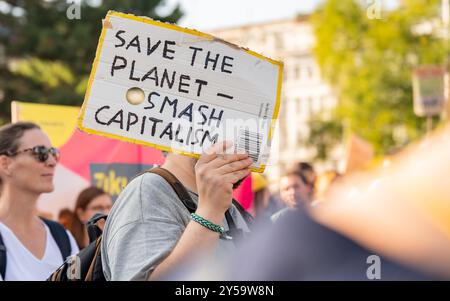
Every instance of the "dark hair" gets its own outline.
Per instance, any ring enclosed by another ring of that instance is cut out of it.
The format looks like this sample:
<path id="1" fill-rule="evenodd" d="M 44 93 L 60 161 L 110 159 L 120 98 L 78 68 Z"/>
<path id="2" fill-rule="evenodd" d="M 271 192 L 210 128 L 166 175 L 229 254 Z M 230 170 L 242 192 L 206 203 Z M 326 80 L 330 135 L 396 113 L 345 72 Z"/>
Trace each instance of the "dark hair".
<path id="1" fill-rule="evenodd" d="M 314 170 L 311 164 L 306 162 L 299 162 L 296 164 L 296 168 L 300 171 L 306 171 L 304 170 L 314 171 Z"/>
<path id="2" fill-rule="evenodd" d="M 70 231 L 73 235 L 80 249 L 85 248 L 85 241 L 86 229 L 84 224 L 79 218 L 77 213 L 78 209 L 85 211 L 87 207 L 92 201 L 94 199 L 99 196 L 107 194 L 103 189 L 92 186 L 81 191 L 77 198 L 77 199 L 73 213 L 73 218 L 71 227 Z"/>
<path id="3" fill-rule="evenodd" d="M 58 215 L 58 219 L 61 218 L 67 217 L 71 217 L 72 215 L 72 211 L 68 208 L 63 208 L 65 209 L 61 209 Z"/>
<path id="4" fill-rule="evenodd" d="M 289 169 L 287 171 L 284 175 L 285 177 L 288 176 L 294 176 L 296 175 L 301 178 L 302 182 L 307 185 L 312 187 L 314 186 L 314 182 L 311 183 L 309 182 L 305 172 L 309 171 L 315 173 L 314 169 L 310 163 L 304 162 L 297 162 Z"/>
<path id="5" fill-rule="evenodd" d="M 19 146 L 18 140 L 22 137 L 25 132 L 32 129 L 40 129 L 39 125 L 29 122 L 19 122 L 15 123 L 9 124 L 0 127 L 0 155 L 5 155 L 16 152 Z"/>
<path id="6" fill-rule="evenodd" d="M 71 229 L 74 217 L 74 213 L 68 208 L 61 209 L 58 215 L 58 222 L 62 224 L 65 228 L 69 230 Z"/>
<path id="7" fill-rule="evenodd" d="M 18 123 L 13 123 L 5 125 L 0 127 L 0 155 L 8 155 L 14 153 L 18 150 L 19 146 L 19 140 L 23 135 L 26 131 L 34 129 L 41 129 L 37 124 L 29 122 L 16 122 Z M 2 182 L 0 178 L 0 187 L 1 189 Z"/>

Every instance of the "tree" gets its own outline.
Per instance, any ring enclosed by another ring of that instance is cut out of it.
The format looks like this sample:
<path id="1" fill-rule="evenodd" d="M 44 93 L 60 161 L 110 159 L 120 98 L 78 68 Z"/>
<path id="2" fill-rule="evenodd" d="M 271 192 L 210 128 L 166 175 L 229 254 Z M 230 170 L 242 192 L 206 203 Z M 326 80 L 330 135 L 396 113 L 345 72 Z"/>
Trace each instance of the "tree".
<path id="1" fill-rule="evenodd" d="M 420 65 L 435 64 L 443 66 L 449 47 L 433 32 L 419 34 L 414 30 L 419 25 L 433 25 L 439 17 L 439 0 L 401 0 L 398 8 L 390 11 L 381 11 L 381 19 L 370 19 L 365 1 L 345 0 L 327 0 L 311 17 L 316 39 L 314 53 L 324 78 L 331 84 L 338 98 L 338 105 L 331 120 L 326 121 L 329 125 L 338 122 L 345 124 L 345 130 L 353 131 L 373 144 L 377 153 L 382 154 L 416 139 L 423 135 L 425 130 L 423 119 L 417 117 L 413 114 L 411 73 L 414 68 Z M 312 135 L 334 135 L 329 141 L 335 142 L 342 135 L 342 131 L 321 131 L 328 126 L 318 126 L 318 131 L 312 131 Z M 318 137 L 311 137 L 313 142 Z M 328 149 L 334 145 L 327 145 Z"/>
<path id="2" fill-rule="evenodd" d="M 72 3 L 62 0 L 0 0 L 0 92 L 3 91 L 3 97 L 0 96 L 0 124 L 8 121 L 10 117 L 10 101 L 17 100 L 31 102 L 70 105 L 81 105 L 87 84 L 88 77 L 90 72 L 102 26 L 101 22 L 108 10 L 113 10 L 151 17 L 156 20 L 174 23 L 183 15 L 178 5 L 166 16 L 157 15 L 156 9 L 164 2 L 160 0 L 122 0 L 82 1 L 79 7 L 80 19 L 68 19 L 66 12 Z M 3 46 L 4 59 L 1 59 Z"/>

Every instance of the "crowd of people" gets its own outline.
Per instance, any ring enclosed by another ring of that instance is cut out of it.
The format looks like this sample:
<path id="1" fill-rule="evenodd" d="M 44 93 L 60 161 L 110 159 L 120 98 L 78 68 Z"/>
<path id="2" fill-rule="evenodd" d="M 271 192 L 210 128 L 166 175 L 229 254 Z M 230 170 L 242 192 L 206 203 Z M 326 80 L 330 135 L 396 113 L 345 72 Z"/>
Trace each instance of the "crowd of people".
<path id="1" fill-rule="evenodd" d="M 346 192 L 357 190 L 358 184 L 344 193 L 328 185 L 335 180 L 345 178 L 337 174 L 326 174 L 326 184 L 316 174 L 312 165 L 305 162 L 296 163 L 283 173 L 279 180 L 277 193 L 272 193 L 265 175 L 249 172 L 253 160 L 245 153 L 229 154 L 230 142 L 219 142 L 197 159 L 169 152 L 162 166 L 138 176 L 127 185 L 114 203 L 107 193 L 96 187 L 88 187 L 79 193 L 74 208 L 61 209 L 57 223 L 39 215 L 36 202 L 41 194 L 52 192 L 55 168 L 60 156 L 58 149 L 52 146 L 48 137 L 35 123 L 19 122 L 0 127 L 0 280 L 46 280 L 69 256 L 77 254 L 90 244 L 86 224 L 97 213 L 109 215 L 104 225 L 101 220 L 98 225 L 103 231 L 100 247 L 102 271 L 106 280 L 137 280 L 176 279 L 181 275 L 189 279 L 194 273 L 179 273 L 186 264 L 207 259 L 222 263 L 221 275 L 208 270 L 204 277 L 215 279 L 244 280 L 292 280 L 367 279 L 364 268 L 369 255 L 376 254 L 383 258 L 385 279 L 448 279 L 450 274 L 449 257 L 450 243 L 448 237 L 413 218 L 409 211 L 387 206 L 383 201 L 365 202 L 369 194 L 361 194 L 357 203 Z M 250 174 L 252 178 L 253 201 L 249 212 L 233 199 L 233 190 Z M 390 201 L 393 189 L 400 186 L 379 187 L 377 197 Z M 402 246 L 385 240 L 381 233 L 392 229 L 391 237 L 404 242 Z M 404 239 L 412 222 L 416 222 L 417 238 Z M 439 266 L 429 259 L 421 251 L 440 259 Z M 396 221 L 391 223 L 376 221 L 375 216 L 390 221 L 392 215 Z M 420 242 L 425 234 L 429 243 L 425 248 Z M 396 197 L 403 198 L 402 191 L 396 191 Z M 245 254 L 256 254 L 244 261 Z"/>

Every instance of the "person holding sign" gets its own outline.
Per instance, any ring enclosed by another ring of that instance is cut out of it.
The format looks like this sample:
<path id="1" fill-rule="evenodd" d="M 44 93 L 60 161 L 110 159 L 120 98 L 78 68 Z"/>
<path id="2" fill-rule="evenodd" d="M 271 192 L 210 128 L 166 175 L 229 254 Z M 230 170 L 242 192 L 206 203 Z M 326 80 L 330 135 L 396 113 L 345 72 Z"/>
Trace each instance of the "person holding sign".
<path id="1" fill-rule="evenodd" d="M 104 275 L 107 280 L 135 280 L 158 279 L 198 256 L 209 256 L 214 254 L 220 259 L 234 250 L 236 241 L 250 231 L 247 224 L 249 217 L 232 203 L 232 192 L 237 183 L 249 174 L 252 161 L 247 154 L 227 154 L 226 150 L 232 146 L 230 142 L 218 142 L 198 159 L 172 153 L 169 154 L 162 168 L 181 183 L 186 189 L 196 208 L 187 208 L 169 183 L 160 175 L 152 173 L 145 173 L 135 178 L 124 190 L 116 201 L 106 223 L 102 243 L 102 260 Z"/>
<path id="2" fill-rule="evenodd" d="M 232 198 L 232 190 L 250 171 L 263 172 L 267 163 L 275 123 L 278 117 L 281 97 L 282 63 L 204 33 L 153 20 L 110 10 L 105 18 L 77 127 L 84 132 L 157 148 L 170 152 L 164 165 L 137 177 L 125 188 L 114 205 L 106 223 L 101 249 L 104 275 L 107 280 L 132 280 L 157 279 L 196 256 L 216 254 L 220 258 L 234 249 L 235 243 L 249 231 L 247 223 L 252 219 Z M 234 148 L 234 153 L 223 151 Z"/>

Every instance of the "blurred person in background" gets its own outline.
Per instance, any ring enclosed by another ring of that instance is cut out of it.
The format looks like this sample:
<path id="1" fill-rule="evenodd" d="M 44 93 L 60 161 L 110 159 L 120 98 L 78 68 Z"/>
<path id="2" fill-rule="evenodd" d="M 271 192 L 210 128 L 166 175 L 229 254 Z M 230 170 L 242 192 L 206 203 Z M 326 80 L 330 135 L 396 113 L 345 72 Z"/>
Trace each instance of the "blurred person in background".
<path id="1" fill-rule="evenodd" d="M 76 202 L 71 225 L 69 229 L 73 235 L 80 249 L 85 248 L 89 243 L 89 239 L 87 231 L 86 224 L 96 213 L 100 213 L 108 215 L 112 207 L 113 203 L 111 197 L 106 192 L 99 188 L 92 186 L 80 192 Z M 103 230 L 104 225 L 104 220 L 101 220 L 96 224 Z"/>
<path id="2" fill-rule="evenodd" d="M 311 189 L 311 194 L 315 193 L 314 192 L 314 189 L 317 176 L 315 171 L 313 167 L 310 163 L 306 162 L 299 162 L 295 164 L 291 170 L 293 171 L 297 171 L 297 172 L 304 181 Z"/>
<path id="3" fill-rule="evenodd" d="M 294 168 L 283 175 L 280 180 L 280 197 L 282 201 L 286 206 L 286 208 L 282 209 L 274 214 L 273 214 L 271 218 L 273 222 L 277 222 L 277 220 L 288 212 L 288 211 L 295 210 L 305 207 L 309 205 L 312 199 L 312 187 L 308 183 L 305 177 L 300 174 L 297 169 Z"/>
<path id="4" fill-rule="evenodd" d="M 0 127 L 0 180 L 1 184 L 0 205 L 0 273 L 3 280 L 44 280 L 63 263 L 66 257 L 79 252 L 74 237 L 59 224 L 39 217 L 37 207 L 38 198 L 43 193 L 48 193 L 54 190 L 53 178 L 55 171 L 55 167 L 59 159 L 59 151 L 51 146 L 49 138 L 35 123 L 20 122 Z"/>
<path id="5" fill-rule="evenodd" d="M 207 276 L 216 280 L 264 280 L 268 281 L 281 280 L 450 280 L 450 274 L 450 169 L 450 125 L 435 136 L 428 137 L 416 146 L 412 146 L 391 162 L 389 169 L 381 168 L 370 172 L 347 175 L 329 189 L 321 206 L 304 208 L 307 210 L 289 211 L 281 222 L 261 232 L 223 266 L 208 270 Z"/>

